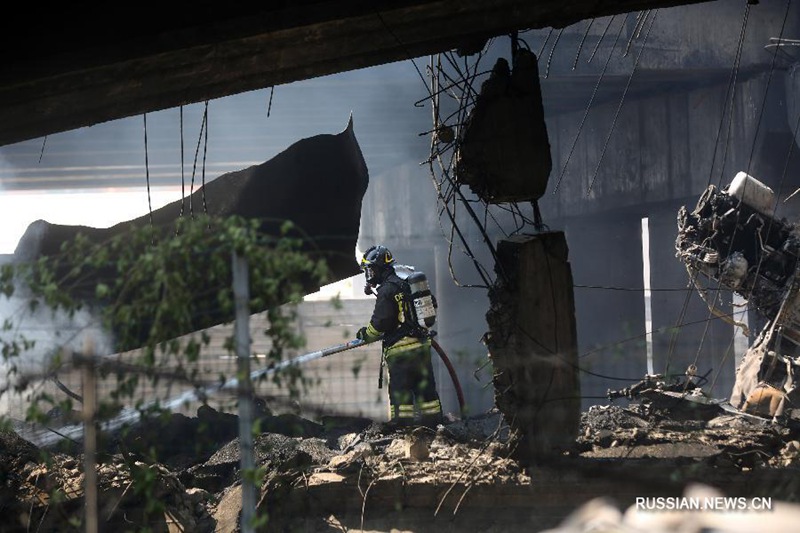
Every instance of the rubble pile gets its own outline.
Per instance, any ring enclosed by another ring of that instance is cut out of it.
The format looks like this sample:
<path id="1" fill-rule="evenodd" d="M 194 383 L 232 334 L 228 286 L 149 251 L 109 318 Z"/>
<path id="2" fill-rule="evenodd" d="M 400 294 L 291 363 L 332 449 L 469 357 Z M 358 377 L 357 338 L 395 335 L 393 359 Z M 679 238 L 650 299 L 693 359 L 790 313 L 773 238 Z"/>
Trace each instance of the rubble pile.
<path id="1" fill-rule="evenodd" d="M 363 418 L 323 417 L 317 423 L 294 415 L 264 415 L 260 420 L 267 429 L 253 439 L 257 467 L 263 472 L 257 514 L 267 521 L 262 531 L 518 531 L 522 526 L 533 532 L 562 525 L 561 531 L 585 531 L 601 517 L 631 530 L 649 516 L 640 514 L 634 523 L 629 506 L 639 496 L 677 496 L 694 483 L 702 482 L 728 495 L 769 496 L 786 503 L 800 498 L 800 429 L 732 411 L 712 402 L 699 411 L 681 404 L 698 402 L 675 397 L 672 391 L 644 390 L 626 405 L 597 405 L 582 414 L 578 439 L 562 458 L 523 467 L 513 456 L 518 441 L 498 411 L 465 420 L 450 420 L 436 428 L 397 428 Z M 117 438 L 106 438 L 97 453 L 98 519 L 103 529 L 211 532 L 238 532 L 241 498 L 239 440 L 230 434 L 237 417 L 204 406 L 191 418 L 176 414 L 160 422 L 152 421 Z M 1 510 L 7 518 L 0 531 L 82 531 L 84 500 L 84 466 L 79 447 L 70 452 L 39 449 L 12 431 L 0 433 Z M 184 431 L 184 445 L 172 448 L 163 445 L 180 438 L 168 428 Z"/>
<path id="2" fill-rule="evenodd" d="M 672 418 L 665 414 L 644 414 L 648 410 L 640 404 L 632 404 L 625 408 L 615 405 L 594 406 L 582 415 L 582 431 L 576 443 L 580 456 L 588 458 L 664 459 L 687 460 L 697 466 L 702 464 L 717 469 L 729 469 L 742 472 L 752 468 L 774 466 L 781 451 L 800 434 L 797 430 L 771 424 L 768 420 L 729 414 L 720 408 L 718 416 L 707 420 L 683 420 Z"/>
<path id="3" fill-rule="evenodd" d="M 265 416 L 262 420 L 268 429 L 253 440 L 257 466 L 265 472 L 258 514 L 269 517 L 270 524 L 292 529 L 292 522 L 307 515 L 302 508 L 330 506 L 331 515 L 348 506 L 363 509 L 367 491 L 375 497 L 370 508 L 381 514 L 383 506 L 430 507 L 428 499 L 438 495 L 442 508 L 450 510 L 463 500 L 464 492 L 530 484 L 530 479 L 509 455 L 507 429 L 498 413 L 465 421 L 451 421 L 436 428 L 394 428 L 362 418 L 331 417 L 319 423 L 291 415 Z M 237 531 L 241 488 L 239 441 L 230 434 L 237 417 L 203 406 L 194 419 L 176 413 L 167 420 L 149 421 L 124 434 L 102 439 L 106 449 L 97 451 L 98 516 L 103 528 L 135 529 L 147 525 L 153 530 L 206 531 Z M 71 452 L 41 450 L 12 431 L 0 432 L 2 512 L 11 519 L 0 525 L 0 532 L 42 530 L 81 530 L 84 496 L 83 457 L 75 445 Z M 432 487 L 434 492 L 404 490 L 409 486 Z M 172 446 L 179 440 L 177 430 L 184 432 L 182 446 Z M 214 435 L 222 439 L 212 451 Z"/>

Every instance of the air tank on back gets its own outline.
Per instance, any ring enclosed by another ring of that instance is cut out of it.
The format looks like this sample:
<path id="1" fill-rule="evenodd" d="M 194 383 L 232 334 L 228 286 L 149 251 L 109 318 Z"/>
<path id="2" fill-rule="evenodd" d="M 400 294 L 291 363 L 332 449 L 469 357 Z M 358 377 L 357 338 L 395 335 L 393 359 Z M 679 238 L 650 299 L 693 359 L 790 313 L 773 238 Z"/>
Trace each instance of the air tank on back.
<path id="1" fill-rule="evenodd" d="M 426 328 L 430 328 L 434 325 L 436 317 L 436 305 L 428 283 L 427 278 L 423 272 L 417 271 L 408 276 L 406 280 L 409 284 L 411 292 L 411 296 L 417 321 L 419 325 Z"/>
<path id="2" fill-rule="evenodd" d="M 426 275 L 422 272 L 415 269 L 414 267 L 406 265 L 395 265 L 395 273 L 402 279 L 406 281 L 409 285 L 414 314 L 419 325 L 426 328 L 432 327 L 435 324 L 437 303 L 431 291 Z"/>

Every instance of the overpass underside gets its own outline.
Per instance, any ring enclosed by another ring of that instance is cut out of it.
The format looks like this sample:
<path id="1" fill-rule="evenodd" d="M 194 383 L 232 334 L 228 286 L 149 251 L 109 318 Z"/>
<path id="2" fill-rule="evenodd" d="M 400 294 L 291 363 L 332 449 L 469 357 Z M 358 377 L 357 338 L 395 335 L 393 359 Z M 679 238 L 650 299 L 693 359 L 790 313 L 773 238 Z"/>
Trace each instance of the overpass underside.
<path id="1" fill-rule="evenodd" d="M 296 2 L 275 2 L 247 7 L 200 1 L 185 11 L 168 11 L 153 3 L 140 4 L 120 15 L 97 2 L 49 6 L 43 15 L 36 5 L 23 4 L 15 8 L 14 16 L 4 17 L 2 31 L 3 68 L 0 72 L 0 146 L 116 119 L 339 72 L 398 61 L 453 49 L 471 52 L 479 50 L 490 37 L 528 28 L 563 27 L 583 19 L 696 2 L 688 0 L 545 1 L 499 0 L 417 0 L 364 2 L 357 0 L 322 1 L 304 0 Z M 17 31 L 20 21 L 34 21 L 25 33 Z"/>

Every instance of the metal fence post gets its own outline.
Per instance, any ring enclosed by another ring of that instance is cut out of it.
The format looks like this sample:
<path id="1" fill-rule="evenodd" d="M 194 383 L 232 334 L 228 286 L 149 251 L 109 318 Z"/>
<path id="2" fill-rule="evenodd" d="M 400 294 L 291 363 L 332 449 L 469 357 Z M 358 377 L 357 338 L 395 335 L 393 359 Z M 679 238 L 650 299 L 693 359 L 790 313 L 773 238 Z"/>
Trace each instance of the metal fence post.
<path id="1" fill-rule="evenodd" d="M 252 475 L 255 467 L 254 460 L 252 426 L 253 428 L 253 411 L 252 404 L 253 388 L 250 375 L 249 292 L 249 276 L 247 260 L 234 252 L 232 259 L 232 271 L 235 308 L 235 342 L 237 358 L 239 435 L 241 464 L 242 494 L 241 533 L 253 533 L 256 505 L 256 488 Z"/>
<path id="2" fill-rule="evenodd" d="M 97 408 L 95 364 L 91 347 L 89 342 L 87 354 L 73 354 L 73 362 L 82 369 L 82 389 L 83 403 L 82 416 L 83 420 L 84 462 L 84 511 L 85 533 L 98 533 L 98 493 L 96 463 L 96 456 L 97 436 L 95 422 Z"/>

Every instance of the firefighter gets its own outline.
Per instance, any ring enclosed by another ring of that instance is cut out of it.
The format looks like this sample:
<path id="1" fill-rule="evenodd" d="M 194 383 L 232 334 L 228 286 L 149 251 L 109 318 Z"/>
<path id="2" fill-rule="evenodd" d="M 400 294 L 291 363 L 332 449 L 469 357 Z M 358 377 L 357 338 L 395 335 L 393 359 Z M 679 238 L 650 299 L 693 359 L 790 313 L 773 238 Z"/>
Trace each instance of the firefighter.
<path id="1" fill-rule="evenodd" d="M 442 420 L 442 407 L 436 388 L 431 359 L 431 340 L 428 330 L 413 320 L 411 296 L 409 284 L 395 273 L 393 255 L 385 246 L 377 245 L 368 249 L 361 260 L 361 267 L 365 274 L 366 281 L 365 292 L 369 294 L 376 292 L 377 298 L 369 324 L 358 331 L 357 338 L 370 342 L 383 339 L 383 357 L 389 373 L 389 424 L 398 426 L 419 425 L 435 428 Z"/>

